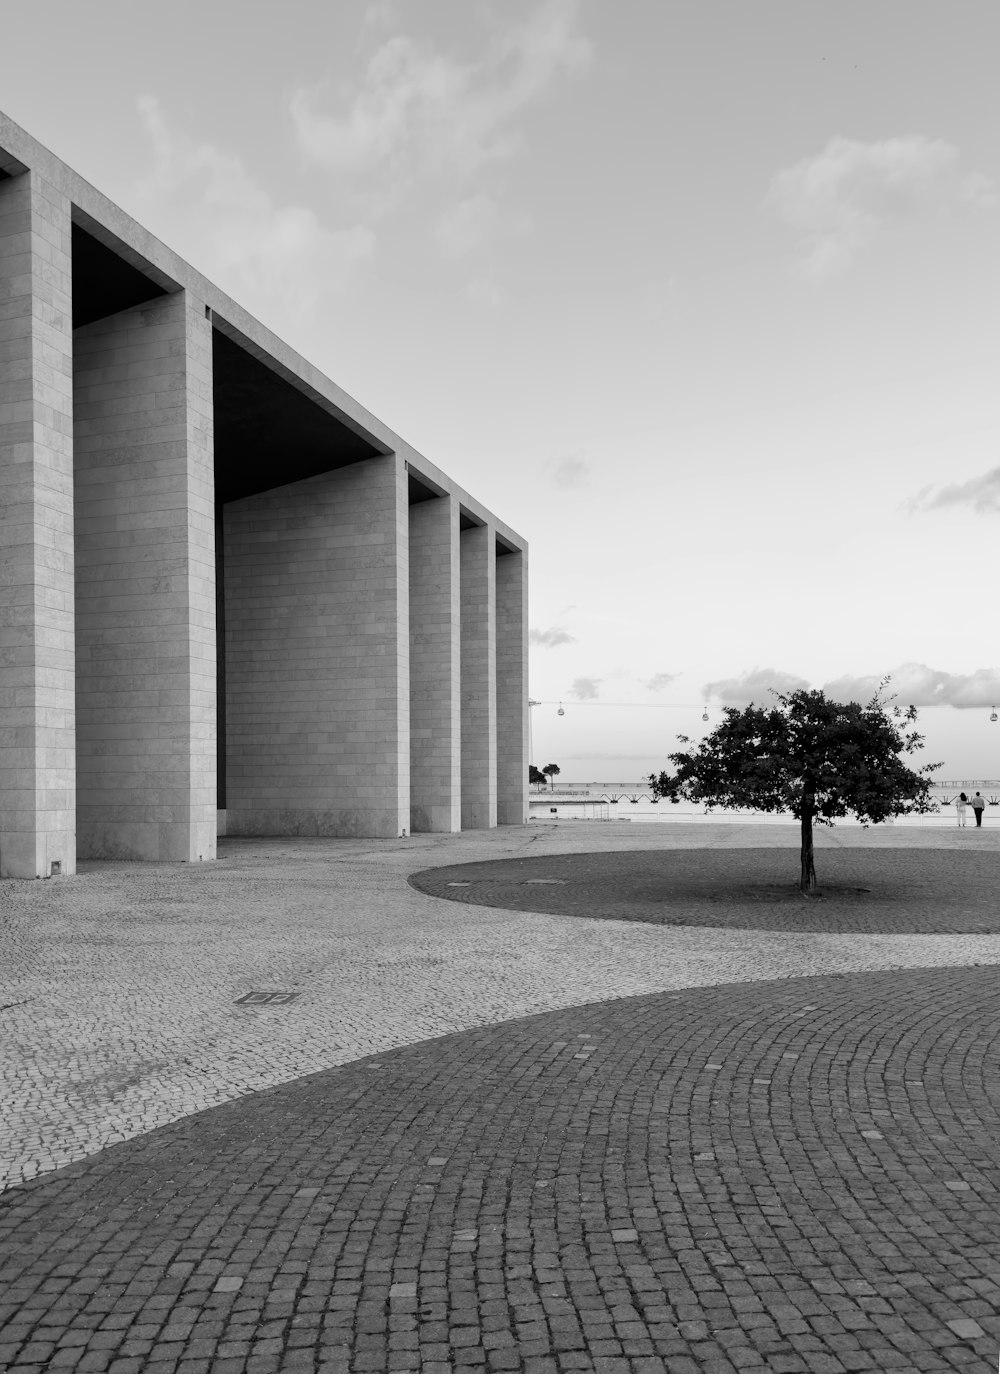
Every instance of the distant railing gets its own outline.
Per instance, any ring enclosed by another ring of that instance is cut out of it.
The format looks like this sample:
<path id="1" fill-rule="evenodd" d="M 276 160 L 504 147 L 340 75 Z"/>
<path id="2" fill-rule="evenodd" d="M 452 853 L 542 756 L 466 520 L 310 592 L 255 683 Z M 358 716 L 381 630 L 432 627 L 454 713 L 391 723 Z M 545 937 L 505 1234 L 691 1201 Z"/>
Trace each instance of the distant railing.
<path id="1" fill-rule="evenodd" d="M 581 799 L 592 798 L 596 800 L 617 798 L 621 800 L 630 800 L 637 795 L 642 796 L 644 789 L 643 784 L 618 784 L 614 789 L 606 788 L 595 789 L 592 785 L 565 783 L 552 790 L 531 791 L 530 795 L 539 797 L 550 796 Z M 931 783 L 933 791 L 991 790 L 1000 792 L 1000 779 L 983 778 L 977 779 L 962 778 L 949 780 L 932 778 Z"/>
<path id="2" fill-rule="evenodd" d="M 970 788 L 980 790 L 986 788 L 1000 790 L 1000 780 L 994 779 L 970 779 L 965 778 L 954 780 L 946 780 L 932 779 L 932 785 L 933 789 L 957 789 L 962 790 Z"/>

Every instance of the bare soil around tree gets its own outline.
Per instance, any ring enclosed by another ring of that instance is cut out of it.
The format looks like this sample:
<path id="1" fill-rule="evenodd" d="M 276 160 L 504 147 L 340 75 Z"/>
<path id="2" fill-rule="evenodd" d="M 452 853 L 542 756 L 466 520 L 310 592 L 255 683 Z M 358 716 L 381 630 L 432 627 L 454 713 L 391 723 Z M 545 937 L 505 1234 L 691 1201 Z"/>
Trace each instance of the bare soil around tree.
<path id="1" fill-rule="evenodd" d="M 818 891 L 807 896 L 798 889 L 798 851 L 770 847 L 757 849 L 678 849 L 553 855 L 439 867 L 414 874 L 409 881 L 421 892 L 454 901 L 502 909 L 664 925 L 839 933 L 1000 934 L 1000 857 L 985 851 L 846 848 L 817 850 Z"/>

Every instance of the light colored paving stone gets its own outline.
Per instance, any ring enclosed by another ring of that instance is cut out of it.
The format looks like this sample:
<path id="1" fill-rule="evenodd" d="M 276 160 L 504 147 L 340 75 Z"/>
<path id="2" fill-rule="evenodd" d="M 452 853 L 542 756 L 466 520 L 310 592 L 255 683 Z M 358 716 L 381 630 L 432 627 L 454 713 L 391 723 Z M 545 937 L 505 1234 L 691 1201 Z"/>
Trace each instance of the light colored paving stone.
<path id="1" fill-rule="evenodd" d="M 657 847 L 797 845 L 795 827 L 545 824 L 496 831 L 373 842 L 342 840 L 229 841 L 215 865 L 91 864 L 75 879 L 0 884 L 0 927 L 6 955 L 0 985 L 5 1110 L 0 1125 L 0 1179 L 8 1186 L 189 1114 L 255 1090 L 429 1037 L 546 1010 L 648 992 L 739 981 L 884 969 L 1000 963 L 1000 936 L 848 936 L 652 926 L 500 911 L 438 901 L 408 887 L 405 875 L 425 867 L 494 857 Z M 837 828 L 818 835 L 817 845 L 1000 850 L 1000 831 Z M 236 999 L 255 989 L 298 992 L 287 1006 L 239 1006 Z"/>

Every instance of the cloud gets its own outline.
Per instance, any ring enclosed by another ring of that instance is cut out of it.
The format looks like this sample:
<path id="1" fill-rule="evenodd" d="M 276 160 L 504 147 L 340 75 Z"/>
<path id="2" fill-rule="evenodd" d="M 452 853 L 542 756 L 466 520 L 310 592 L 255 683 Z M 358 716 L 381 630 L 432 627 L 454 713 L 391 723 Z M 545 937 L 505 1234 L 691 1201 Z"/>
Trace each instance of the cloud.
<path id="1" fill-rule="evenodd" d="M 958 709 L 979 708 L 1000 703 L 1000 669 L 979 669 L 969 675 L 953 674 L 913 662 L 898 666 L 887 673 L 863 675 L 846 675 L 823 684 L 822 690 L 827 697 L 835 701 L 867 703 L 876 695 L 883 679 L 890 678 L 883 697 L 896 699 L 897 703 L 922 707 L 949 705 Z M 769 668 L 755 669 L 739 677 L 706 684 L 701 690 L 705 699 L 716 698 L 724 705 L 766 704 L 766 697 L 771 689 L 783 692 L 809 688 L 810 684 L 802 677 Z"/>
<path id="2" fill-rule="evenodd" d="M 887 696 L 895 696 L 898 704 L 922 707 L 949 705 L 959 709 L 980 708 L 1000 703 L 1000 669 L 980 669 L 970 675 L 952 674 L 918 663 L 906 663 L 892 670 L 886 692 Z M 834 700 L 855 701 L 865 704 L 875 695 L 882 675 L 846 676 L 824 684 L 823 692 Z"/>
<path id="3" fill-rule="evenodd" d="M 144 95 L 137 106 L 153 148 L 152 167 L 135 189 L 140 210 L 156 222 L 158 231 L 194 259 L 198 268 L 256 309 L 278 305 L 284 313 L 303 317 L 314 312 L 325 294 L 341 289 L 375 253 L 375 235 L 362 225 L 336 230 L 325 227 L 313 211 L 300 205 L 280 206 L 254 181 L 239 158 L 208 143 L 196 143 L 171 130 L 156 98 Z"/>
<path id="4" fill-rule="evenodd" d="M 770 691 L 788 692 L 809 687 L 809 683 L 804 679 L 795 675 L 770 668 L 756 668 L 739 677 L 719 680 L 705 684 L 702 688 L 702 694 L 706 701 L 714 698 L 726 705 L 767 704 Z"/>
<path id="5" fill-rule="evenodd" d="M 656 674 L 650 679 L 645 682 L 647 689 L 658 692 L 664 690 L 678 678 L 681 674 L 660 672 Z"/>
<path id="6" fill-rule="evenodd" d="M 553 484 L 562 489 L 569 489 L 580 488 L 588 485 L 591 471 L 590 465 L 579 456 L 567 456 L 559 459 L 551 460 L 548 465 Z"/>
<path id="7" fill-rule="evenodd" d="M 369 0 L 362 17 L 362 33 L 395 27 L 399 19 L 399 10 L 395 0 Z"/>
<path id="8" fill-rule="evenodd" d="M 1000 203 L 1000 197 L 992 181 L 981 172 L 973 171 L 964 178 L 961 189 L 963 198 L 971 203 L 986 207 L 992 207 Z"/>
<path id="9" fill-rule="evenodd" d="M 650 751 L 639 753 L 629 753 L 618 750 L 589 750 L 584 753 L 567 753 L 560 750 L 560 756 L 566 761 L 589 760 L 595 761 L 614 760 L 619 762 L 630 761 L 637 761 L 649 767 L 650 761 Z M 604 778 L 595 781 L 611 781 L 615 780 Z"/>
<path id="10" fill-rule="evenodd" d="M 988 515 L 1000 512 L 1000 466 L 962 483 L 951 484 L 936 489 L 932 487 L 925 488 L 904 505 L 912 512 L 924 511 L 954 507 L 967 507 L 977 514 Z"/>
<path id="11" fill-rule="evenodd" d="M 448 257 L 458 259 L 480 254 L 502 235 L 523 234 L 530 230 L 530 219 L 525 215 L 514 216 L 503 212 L 493 198 L 484 194 L 477 194 L 450 205 L 442 212 L 433 228 L 434 237 L 442 253 Z"/>
<path id="12" fill-rule="evenodd" d="M 889 221 L 912 219 L 947 201 L 992 204 L 995 199 L 989 179 L 976 171 L 960 179 L 957 173 L 958 149 L 948 142 L 916 135 L 866 143 L 841 137 L 832 138 L 821 152 L 775 174 L 766 199 L 778 216 L 799 233 L 799 267 L 803 275 L 817 280 L 847 269 Z"/>
<path id="13" fill-rule="evenodd" d="M 553 648 L 568 643 L 574 643 L 576 638 L 560 627 L 552 627 L 545 630 L 530 629 L 529 634 L 529 643 L 549 648 Z"/>
<path id="14" fill-rule="evenodd" d="M 458 172 L 467 176 L 488 162 L 511 156 L 518 145 L 517 119 L 527 107 L 542 98 L 560 75 L 584 72 L 592 59 L 592 45 L 578 30 L 580 0 L 544 0 L 525 21 L 496 34 L 479 60 L 463 61 L 398 32 L 382 43 L 372 55 L 355 88 L 331 110 L 328 90 L 320 87 L 295 91 L 289 106 L 300 147 L 308 159 L 342 175 L 380 178 L 401 187 L 418 175 Z"/>
<path id="15" fill-rule="evenodd" d="M 440 248 L 447 256 L 454 257 L 468 256 L 484 247 L 494 235 L 499 218 L 499 214 L 495 201 L 490 197 L 480 194 L 456 203 L 445 210 L 435 225 L 434 234 Z"/>
<path id="16" fill-rule="evenodd" d="M 575 679 L 567 695 L 578 700 L 594 700 L 599 696 L 598 688 L 602 680 L 594 677 L 580 677 Z"/>
<path id="17" fill-rule="evenodd" d="M 465 288 L 465 294 L 467 298 L 476 304 L 493 309 L 497 309 L 502 305 L 505 295 L 491 272 L 474 278 L 468 282 Z"/>

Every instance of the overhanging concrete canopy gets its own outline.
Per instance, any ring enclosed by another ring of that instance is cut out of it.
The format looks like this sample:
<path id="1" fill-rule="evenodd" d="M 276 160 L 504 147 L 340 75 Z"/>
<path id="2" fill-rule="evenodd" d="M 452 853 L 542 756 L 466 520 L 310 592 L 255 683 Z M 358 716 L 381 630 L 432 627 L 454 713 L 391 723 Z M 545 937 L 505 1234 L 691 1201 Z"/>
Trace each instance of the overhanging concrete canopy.
<path id="1" fill-rule="evenodd" d="M 105 243 L 100 241 L 77 223 L 73 223 L 71 232 L 72 252 L 72 317 L 74 329 L 167 294 L 167 287 L 149 276 Z"/>
<path id="2" fill-rule="evenodd" d="M 288 381 L 217 327 L 213 332 L 216 502 L 222 504 L 319 475 L 388 452 Z"/>

